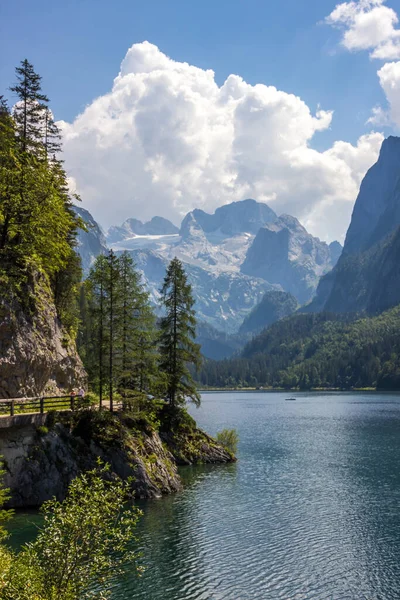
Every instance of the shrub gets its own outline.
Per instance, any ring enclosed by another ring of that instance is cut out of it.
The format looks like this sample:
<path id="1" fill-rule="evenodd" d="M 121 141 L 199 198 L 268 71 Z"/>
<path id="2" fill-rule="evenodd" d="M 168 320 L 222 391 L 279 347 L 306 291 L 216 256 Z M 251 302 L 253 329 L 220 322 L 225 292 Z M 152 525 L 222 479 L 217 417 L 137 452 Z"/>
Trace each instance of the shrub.
<path id="1" fill-rule="evenodd" d="M 216 440 L 220 444 L 230 452 L 235 454 L 237 450 L 237 446 L 239 439 L 238 432 L 234 429 L 223 429 L 221 432 L 217 433 Z"/>
<path id="2" fill-rule="evenodd" d="M 39 436 L 42 437 L 48 434 L 49 430 L 47 426 L 43 425 L 36 427 L 36 430 Z"/>

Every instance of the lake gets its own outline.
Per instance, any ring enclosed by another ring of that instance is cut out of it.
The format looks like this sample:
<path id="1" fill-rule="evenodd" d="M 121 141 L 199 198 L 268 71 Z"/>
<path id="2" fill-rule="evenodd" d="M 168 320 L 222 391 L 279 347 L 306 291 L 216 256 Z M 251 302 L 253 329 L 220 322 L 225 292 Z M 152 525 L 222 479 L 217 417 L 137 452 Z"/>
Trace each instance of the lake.
<path id="1" fill-rule="evenodd" d="M 141 562 L 147 569 L 141 580 L 133 576 L 115 582 L 113 600 L 254 600 L 399 600 L 400 594 L 400 395 L 369 393 L 295 393 L 296 402 L 286 402 L 286 393 L 230 392 L 203 394 L 201 409 L 190 409 L 200 426 L 212 434 L 226 427 L 237 429 L 240 437 L 237 463 L 232 465 L 181 469 L 186 486 L 182 493 L 141 504 L 144 514 L 138 531 L 143 553 Z M 29 537 L 31 531 L 26 515 L 18 515 L 13 523 L 13 540 L 16 544 Z"/>

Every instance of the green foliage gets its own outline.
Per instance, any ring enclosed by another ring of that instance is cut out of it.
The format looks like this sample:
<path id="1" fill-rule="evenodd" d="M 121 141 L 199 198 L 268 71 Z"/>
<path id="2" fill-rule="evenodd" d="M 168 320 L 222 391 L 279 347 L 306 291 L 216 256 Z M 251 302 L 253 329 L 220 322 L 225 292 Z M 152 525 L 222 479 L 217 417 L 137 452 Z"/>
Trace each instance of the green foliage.
<path id="1" fill-rule="evenodd" d="M 41 272 L 51 284 L 59 316 L 71 334 L 75 334 L 77 327 L 76 295 L 78 283 L 81 277 L 80 262 L 74 251 L 76 231 L 82 225 L 72 209 L 72 199 L 69 194 L 65 172 L 60 161 L 54 153 L 59 150 L 59 134 L 47 105 L 48 99 L 41 91 L 41 79 L 29 62 L 25 59 L 17 69 L 17 84 L 10 89 L 18 96 L 12 115 L 5 103 L 0 101 L 0 278 L 3 299 L 6 292 L 11 296 L 16 295 L 26 308 L 32 300 L 26 292 L 26 287 L 35 272 Z"/>
<path id="2" fill-rule="evenodd" d="M 132 259 L 128 253 L 123 253 L 118 257 L 111 251 L 106 255 L 99 256 L 96 261 L 82 290 L 81 301 L 82 328 L 78 340 L 78 345 L 93 387 L 102 398 L 103 392 L 107 388 L 111 398 L 117 392 L 121 398 L 145 397 L 158 391 L 160 378 L 157 368 L 157 333 L 154 313 L 151 308 L 148 295 L 140 281 L 140 275 L 136 270 Z"/>
<path id="3" fill-rule="evenodd" d="M 38 426 L 36 429 L 37 434 L 42 437 L 43 436 L 47 435 L 49 431 L 48 427 L 47 427 L 43 425 L 42 426 Z"/>
<path id="4" fill-rule="evenodd" d="M 373 317 L 361 317 L 325 313 L 313 314 L 299 314 L 274 324 L 251 341 L 245 348 L 241 357 L 218 362 L 208 361 L 198 375 L 200 382 L 217 387 L 232 387 L 254 385 L 265 387 L 296 388 L 303 389 L 324 388 L 350 389 L 355 388 L 400 389 L 400 306 Z"/>
<path id="5" fill-rule="evenodd" d="M 181 434 L 186 434 L 195 432 L 197 428 L 196 422 L 189 414 L 184 406 L 180 406 L 176 407 L 170 404 L 164 404 L 159 413 L 160 425 L 161 431 L 169 433 L 170 432 Z"/>
<path id="6" fill-rule="evenodd" d="M 2 486 L 2 481 L 5 473 L 2 462 L 0 462 L 0 543 L 4 541 L 7 538 L 7 534 L 5 530 L 2 526 L 2 524 L 10 519 L 13 511 L 9 510 L 5 510 L 3 507 L 6 502 L 10 498 L 9 491 Z"/>
<path id="7" fill-rule="evenodd" d="M 44 523 L 35 541 L 24 546 L 19 553 L 13 555 L 7 571 L 3 574 L 4 582 L 0 596 L 1 600 L 101 600 L 110 594 L 111 580 L 137 561 L 137 555 L 132 549 L 135 527 L 140 514 L 139 510 L 131 506 L 125 508 L 126 502 L 130 500 L 129 483 L 116 479 L 111 480 L 108 467 L 100 464 L 98 468 L 77 477 L 71 484 L 66 499 L 61 504 L 54 499 L 43 504 Z"/>
<path id="8" fill-rule="evenodd" d="M 220 444 L 230 452 L 233 454 L 235 454 L 237 450 L 237 446 L 239 441 L 239 437 L 237 431 L 234 429 L 223 429 L 221 432 L 217 433 L 216 440 Z"/>
<path id="9" fill-rule="evenodd" d="M 181 262 L 176 258 L 169 264 L 161 291 L 162 303 L 164 314 L 160 323 L 160 371 L 165 374 L 166 384 L 166 395 L 172 407 L 177 407 L 183 405 L 187 398 L 196 404 L 200 405 L 200 398 L 188 367 L 189 363 L 197 368 L 201 365 L 200 346 L 194 342 L 196 323 L 193 298 L 191 288 Z"/>

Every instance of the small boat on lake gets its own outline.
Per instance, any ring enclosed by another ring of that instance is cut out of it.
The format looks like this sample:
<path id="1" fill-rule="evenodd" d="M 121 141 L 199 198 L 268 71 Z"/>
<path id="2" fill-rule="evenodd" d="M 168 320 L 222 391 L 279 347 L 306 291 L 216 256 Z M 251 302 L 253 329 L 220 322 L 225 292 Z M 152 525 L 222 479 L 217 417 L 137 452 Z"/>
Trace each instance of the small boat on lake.
<path id="1" fill-rule="evenodd" d="M 290 398 L 286 398 L 285 401 L 296 401 L 296 398 L 292 397 Z"/>

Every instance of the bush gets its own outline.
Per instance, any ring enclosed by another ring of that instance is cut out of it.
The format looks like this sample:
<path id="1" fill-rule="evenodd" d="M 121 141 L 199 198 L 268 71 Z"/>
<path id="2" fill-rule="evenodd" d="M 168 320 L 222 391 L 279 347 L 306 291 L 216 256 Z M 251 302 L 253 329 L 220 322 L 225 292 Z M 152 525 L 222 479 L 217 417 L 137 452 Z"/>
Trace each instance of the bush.
<path id="1" fill-rule="evenodd" d="M 175 407 L 168 404 L 164 404 L 159 411 L 160 427 L 160 431 L 173 432 L 179 434 L 191 433 L 197 428 L 196 421 L 192 418 L 184 407 Z"/>
<path id="2" fill-rule="evenodd" d="M 36 428 L 37 434 L 41 437 L 42 437 L 48 434 L 49 430 L 47 426 L 41 425 L 43 426 L 39 426 Z"/>
<path id="3" fill-rule="evenodd" d="M 220 444 L 230 452 L 235 454 L 237 450 L 237 446 L 239 439 L 238 432 L 234 429 L 223 429 L 221 432 L 217 433 L 216 440 Z"/>
<path id="4" fill-rule="evenodd" d="M 61 503 L 53 499 L 43 505 L 44 522 L 35 541 L 22 547 L 19 553 L 7 553 L 6 548 L 0 545 L 0 600 L 55 600 L 102 599 L 110 596 L 115 577 L 123 574 L 126 569 L 134 567 L 141 573 L 141 568 L 137 566 L 138 553 L 132 548 L 136 541 L 135 528 L 141 512 L 131 505 L 130 481 L 124 482 L 117 478 L 112 478 L 108 467 L 99 463 L 97 468 L 78 476 L 70 485 L 66 499 Z"/>

